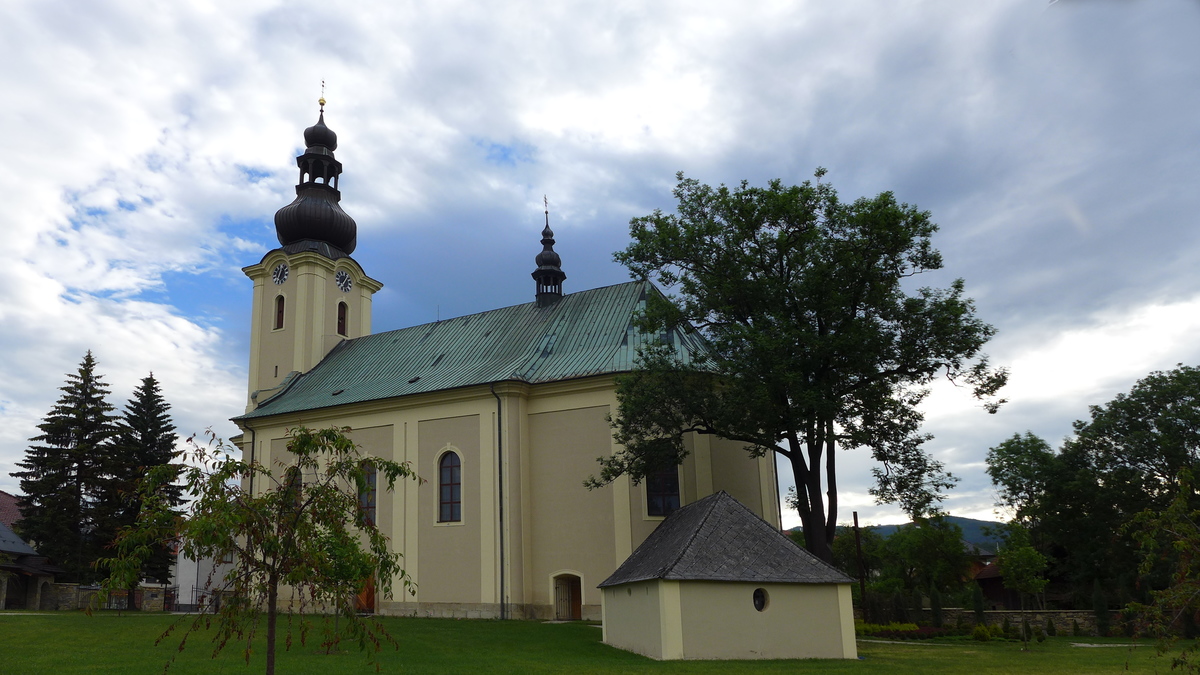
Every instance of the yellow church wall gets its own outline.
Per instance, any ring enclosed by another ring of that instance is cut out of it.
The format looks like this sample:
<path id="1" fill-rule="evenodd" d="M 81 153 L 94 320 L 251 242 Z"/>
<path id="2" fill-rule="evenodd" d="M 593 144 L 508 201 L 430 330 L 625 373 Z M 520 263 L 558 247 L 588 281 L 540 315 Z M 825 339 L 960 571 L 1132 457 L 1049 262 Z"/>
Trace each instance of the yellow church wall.
<path id="1" fill-rule="evenodd" d="M 744 443 L 718 438 L 710 437 L 713 492 L 724 490 L 755 513 L 764 516 L 764 501 L 761 497 L 760 464 L 757 460 L 750 458 L 744 447 Z"/>
<path id="2" fill-rule="evenodd" d="M 245 434 L 244 445 L 256 437 L 260 461 L 264 443 L 277 457 L 286 445 L 286 428 L 302 423 L 309 427 L 348 426 L 366 454 L 409 462 L 426 483 L 398 482 L 393 495 L 380 486 L 378 523 L 404 558 L 402 564 L 417 584 L 417 597 L 408 596 L 394 580 L 392 599 L 378 598 L 376 606 L 381 613 L 474 617 L 498 616 L 502 590 L 514 617 L 553 617 L 553 576 L 564 572 L 580 575 L 585 618 L 600 618 L 600 593 L 594 586 L 608 576 L 663 519 L 645 515 L 644 483 L 634 487 L 626 476 L 599 490 L 587 491 L 581 483 L 600 469 L 595 459 L 619 450 L 606 417 L 616 404 L 611 376 L 546 385 L 499 383 L 494 387 L 502 402 L 499 430 L 495 398 L 489 385 L 305 411 L 302 416 L 252 421 L 258 428 Z M 723 488 L 760 514 L 763 503 L 757 496 L 755 487 L 775 478 L 769 464 L 747 458 L 739 445 L 702 435 L 687 438 L 689 454 L 681 468 L 681 502 L 688 503 Z M 463 523 L 455 525 L 437 524 L 437 457 L 448 445 L 460 451 L 463 462 Z M 499 505 L 496 446 L 498 431 L 503 434 L 505 527 L 504 571 L 500 567 Z"/>
<path id="3" fill-rule="evenodd" d="M 611 450 L 611 436 L 607 418 L 609 406 L 598 407 L 533 414 L 528 416 L 529 438 L 527 500 L 531 507 L 529 520 L 530 560 L 529 612 L 539 618 L 553 618 L 553 577 L 564 572 L 580 576 L 584 618 L 600 618 L 600 596 L 595 586 L 612 572 L 620 561 L 616 559 L 612 535 L 614 524 L 611 486 L 589 491 L 582 482 L 599 469 L 594 459 Z"/>
<path id="4" fill-rule="evenodd" d="M 429 482 L 420 491 L 418 517 L 418 556 L 417 599 L 421 602 L 476 604 L 481 603 L 480 544 L 482 511 L 480 505 L 480 416 L 473 415 L 462 417 L 419 421 L 418 426 L 418 465 Z M 438 522 L 438 461 L 448 452 L 458 453 L 461 463 L 461 522 Z"/>

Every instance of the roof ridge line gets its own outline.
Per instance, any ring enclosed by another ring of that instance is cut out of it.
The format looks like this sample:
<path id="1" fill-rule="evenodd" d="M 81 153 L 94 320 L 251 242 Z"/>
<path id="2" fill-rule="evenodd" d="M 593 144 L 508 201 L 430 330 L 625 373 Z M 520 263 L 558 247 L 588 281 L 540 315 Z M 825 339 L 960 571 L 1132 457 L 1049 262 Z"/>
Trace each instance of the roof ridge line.
<path id="1" fill-rule="evenodd" d="M 707 521 L 711 516 L 714 510 L 713 506 L 709 506 L 704 516 L 689 537 L 674 560 L 664 569 L 663 575 L 668 574 L 679 562 L 695 540 L 699 533 L 703 528 Z M 716 493 L 712 493 L 714 497 L 726 491 L 722 490 Z"/>

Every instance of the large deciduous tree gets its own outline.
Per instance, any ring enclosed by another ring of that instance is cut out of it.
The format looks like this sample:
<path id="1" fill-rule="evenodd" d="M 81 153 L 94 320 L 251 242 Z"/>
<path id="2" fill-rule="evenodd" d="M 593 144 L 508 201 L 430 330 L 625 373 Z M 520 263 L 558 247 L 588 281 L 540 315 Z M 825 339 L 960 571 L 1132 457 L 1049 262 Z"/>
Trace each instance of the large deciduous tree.
<path id="1" fill-rule="evenodd" d="M 244 655 L 248 663 L 256 634 L 264 627 L 266 674 L 274 674 L 278 615 L 283 602 L 301 612 L 320 610 L 345 619 L 343 632 L 364 648 L 380 649 L 381 641 L 392 639 L 378 622 L 359 617 L 349 595 L 371 583 L 387 596 L 396 581 L 409 591 L 411 582 L 384 534 L 361 505 L 371 500 L 376 481 L 390 491 L 398 479 L 416 478 L 408 464 L 363 455 L 344 428 L 313 430 L 301 427 L 290 431 L 287 456 L 275 469 L 237 458 L 241 453 L 214 439 L 202 446 L 189 439 L 181 475 L 192 500 L 187 516 L 179 516 L 159 486 L 174 479 L 177 469 L 164 464 L 151 471 L 141 490 L 144 501 L 136 526 L 123 532 L 117 543 L 117 556 L 100 561 L 110 574 L 104 585 L 105 592 L 123 589 L 144 569 L 146 559 L 164 542 L 179 537 L 182 555 L 193 559 L 232 560 L 227 573 L 212 582 L 223 599 L 217 612 L 214 656 L 232 640 L 245 642 Z M 187 627 L 184 636 L 209 624 L 206 605 Z M 304 642 L 309 631 L 309 617 L 301 621 L 299 638 Z M 292 620 L 288 621 L 287 645 L 292 643 Z M 326 632 L 327 641 L 341 638 Z"/>
<path id="2" fill-rule="evenodd" d="M 1057 593 L 1070 589 L 1077 605 L 1083 605 L 1094 587 L 1106 589 L 1122 602 L 1142 596 L 1145 588 L 1162 586 L 1167 576 L 1167 569 L 1139 569 L 1134 534 L 1128 527 L 1135 515 L 1147 510 L 1155 513 L 1167 508 L 1178 491 L 1177 475 L 1200 468 L 1200 369 L 1181 365 L 1172 370 L 1151 373 L 1106 404 L 1090 406 L 1090 419 L 1074 422 L 1075 435 L 1064 442 L 1058 453 L 1052 452 L 1049 445 L 1032 434 L 1015 435 L 988 451 L 988 472 L 999 491 L 1000 502 L 1014 510 L 1017 519 L 1029 528 L 1036 548 L 1051 559 L 1050 575 Z"/>
<path id="3" fill-rule="evenodd" d="M 87 583 L 94 579 L 92 564 L 111 540 L 103 535 L 102 514 L 97 507 L 105 491 L 105 460 L 110 440 L 115 432 L 113 408 L 105 399 L 109 392 L 108 386 L 96 372 L 96 361 L 89 350 L 75 373 L 68 374 L 61 396 L 38 427 L 41 433 L 33 438 L 24 459 L 16 464 L 21 470 L 11 474 L 20 479 L 22 519 L 15 526 L 21 535 L 34 543 L 41 554 L 50 558 L 66 571 L 61 580 Z"/>
<path id="4" fill-rule="evenodd" d="M 927 395 L 926 385 L 940 375 L 965 382 L 992 412 L 1003 401 L 990 400 L 1005 382 L 1006 372 L 991 368 L 980 350 L 995 330 L 979 319 L 960 279 L 943 289 L 913 287 L 910 277 L 942 267 L 942 259 L 930 241 L 936 229 L 927 212 L 897 201 L 890 192 L 844 204 L 818 169 L 816 181 L 788 187 L 775 180 L 766 187 L 713 188 L 678 175 L 676 214 L 655 213 L 631 220 L 632 244 L 615 256 L 635 277 L 654 280 L 672 295 L 650 295 L 639 328 L 652 334 L 699 330 L 711 348 L 687 359 L 664 340 L 641 353 L 635 371 L 619 379 L 616 437 L 624 449 L 601 461 L 600 475 L 589 482 L 600 485 L 626 473 L 637 481 L 654 471 L 679 463 L 686 454 L 683 435 L 693 431 L 743 442 L 751 455 L 777 452 L 790 462 L 797 485 L 799 511 L 809 551 L 828 561 L 838 512 L 836 450 L 867 447 L 878 464 L 873 494 L 881 501 L 896 502 L 914 516 L 932 510 L 953 478 L 922 449 L 920 401 Z"/>

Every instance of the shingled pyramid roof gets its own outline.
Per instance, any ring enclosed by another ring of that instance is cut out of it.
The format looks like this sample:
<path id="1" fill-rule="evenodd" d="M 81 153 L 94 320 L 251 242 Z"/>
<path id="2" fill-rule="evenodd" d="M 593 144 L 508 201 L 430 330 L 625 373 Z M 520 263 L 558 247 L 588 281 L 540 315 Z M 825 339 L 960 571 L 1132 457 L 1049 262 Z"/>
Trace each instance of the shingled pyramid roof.
<path id="1" fill-rule="evenodd" d="M 4 524 L 0 522 L 0 553 L 5 553 L 19 555 L 37 555 L 36 551 Z"/>
<path id="2" fill-rule="evenodd" d="M 638 348 L 658 337 L 677 347 L 683 359 L 707 349 L 698 332 L 672 331 L 663 335 L 647 336 L 634 326 L 634 315 L 644 309 L 648 294 L 660 292 L 647 282 L 635 281 L 566 295 L 549 306 L 539 307 L 537 301 L 343 341 L 310 371 L 289 382 L 282 393 L 263 402 L 257 409 L 234 419 L 240 420 L 504 381 L 516 381 L 534 384 L 631 371 Z"/>
<path id="3" fill-rule="evenodd" d="M 677 580 L 741 581 L 769 583 L 852 583 L 852 579 L 797 545 L 778 530 L 764 521 L 726 492 L 721 491 L 679 509 L 666 518 L 617 570 L 601 584 L 601 588 L 626 583 L 656 579 Z"/>

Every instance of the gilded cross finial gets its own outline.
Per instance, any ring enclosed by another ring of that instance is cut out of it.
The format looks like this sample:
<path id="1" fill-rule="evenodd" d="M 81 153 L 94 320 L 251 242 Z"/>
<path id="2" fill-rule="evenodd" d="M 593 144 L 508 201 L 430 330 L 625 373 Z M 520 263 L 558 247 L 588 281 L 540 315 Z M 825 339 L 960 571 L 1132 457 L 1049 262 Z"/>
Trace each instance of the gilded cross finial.
<path id="1" fill-rule="evenodd" d="M 325 86 L 325 82 L 323 79 L 321 82 L 321 96 L 318 101 L 320 106 L 320 112 L 324 113 L 323 112 L 323 106 L 325 105 L 326 101 L 324 97 Z"/>

